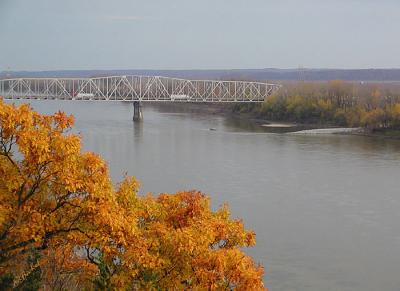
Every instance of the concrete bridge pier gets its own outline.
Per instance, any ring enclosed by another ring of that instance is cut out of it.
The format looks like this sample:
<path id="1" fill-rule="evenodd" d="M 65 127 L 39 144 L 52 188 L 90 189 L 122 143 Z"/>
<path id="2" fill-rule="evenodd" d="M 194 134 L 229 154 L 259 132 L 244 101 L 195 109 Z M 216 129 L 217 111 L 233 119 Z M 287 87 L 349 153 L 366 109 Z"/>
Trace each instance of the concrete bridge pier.
<path id="1" fill-rule="evenodd" d="M 133 104 L 134 111 L 133 116 L 133 121 L 141 121 L 143 119 L 142 106 L 140 102 L 141 101 L 134 101 Z"/>

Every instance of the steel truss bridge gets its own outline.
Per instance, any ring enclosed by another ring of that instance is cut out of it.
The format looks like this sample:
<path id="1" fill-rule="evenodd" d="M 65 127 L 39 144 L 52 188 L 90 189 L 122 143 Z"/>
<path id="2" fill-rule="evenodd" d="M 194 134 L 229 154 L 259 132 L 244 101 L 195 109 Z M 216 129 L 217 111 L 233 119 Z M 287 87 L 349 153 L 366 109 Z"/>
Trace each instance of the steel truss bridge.
<path id="1" fill-rule="evenodd" d="M 156 76 L 106 76 L 108 77 L 84 78 L 26 78 L 4 79 L 0 80 L 0 96 L 6 99 L 82 100 L 133 101 L 134 110 L 133 120 L 142 120 L 141 102 L 159 101 L 180 102 L 262 102 L 280 88 L 280 85 L 257 82 L 206 80 L 190 80 Z"/>
<path id="2" fill-rule="evenodd" d="M 45 99 L 68 100 L 95 100 L 118 101 L 134 101 L 145 102 L 149 101 L 198 102 L 261 102 L 280 88 L 280 85 L 257 82 L 235 81 L 203 80 L 190 80 L 156 76 L 106 76 L 108 77 L 84 78 L 26 78 L 4 79 L 0 80 L 0 96 L 6 99 Z"/>

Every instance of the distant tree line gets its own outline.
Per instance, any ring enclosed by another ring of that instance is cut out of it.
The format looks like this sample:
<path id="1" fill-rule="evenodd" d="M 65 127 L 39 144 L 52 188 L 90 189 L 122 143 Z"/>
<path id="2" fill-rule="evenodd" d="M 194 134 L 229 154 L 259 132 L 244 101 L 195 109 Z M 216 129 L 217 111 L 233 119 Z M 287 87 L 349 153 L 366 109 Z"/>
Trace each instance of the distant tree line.
<path id="1" fill-rule="evenodd" d="M 355 127 L 362 127 L 373 130 L 378 129 L 400 129 L 400 86 L 397 84 L 377 84 L 353 83 L 336 80 L 337 81 L 306 83 L 286 83 L 283 88 L 274 95 L 267 98 L 262 105 L 253 104 L 235 105 L 234 112 L 244 113 L 245 112 L 254 114 L 257 117 L 277 121 L 287 121 L 301 123 L 306 123 L 332 125 Z"/>

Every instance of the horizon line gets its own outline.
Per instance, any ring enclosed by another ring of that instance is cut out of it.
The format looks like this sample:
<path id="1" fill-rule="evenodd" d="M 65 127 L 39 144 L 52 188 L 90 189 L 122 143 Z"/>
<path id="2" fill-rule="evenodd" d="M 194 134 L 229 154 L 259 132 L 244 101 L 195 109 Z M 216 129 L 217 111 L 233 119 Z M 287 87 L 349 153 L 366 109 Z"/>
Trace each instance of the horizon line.
<path id="1" fill-rule="evenodd" d="M 359 68 L 335 68 L 313 67 L 297 67 L 287 68 L 269 67 L 264 68 L 226 68 L 198 69 L 200 68 L 180 69 L 132 69 L 134 68 L 128 69 L 115 68 L 113 69 L 36 69 L 4 70 L 0 71 L 0 73 L 21 72 L 44 72 L 65 71 L 63 72 L 72 71 L 246 71 L 255 70 L 253 71 L 262 70 L 315 70 L 338 70 L 342 71 L 363 70 L 400 70 L 400 67 L 396 68 L 397 67 L 381 67 Z"/>

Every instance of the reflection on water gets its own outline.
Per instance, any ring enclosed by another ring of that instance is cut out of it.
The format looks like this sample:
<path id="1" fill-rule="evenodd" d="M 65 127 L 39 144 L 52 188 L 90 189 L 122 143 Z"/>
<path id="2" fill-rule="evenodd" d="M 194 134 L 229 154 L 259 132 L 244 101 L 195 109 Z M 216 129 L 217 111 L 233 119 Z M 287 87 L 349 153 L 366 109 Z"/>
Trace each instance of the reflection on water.
<path id="1" fill-rule="evenodd" d="M 134 134 L 135 139 L 138 139 L 142 137 L 143 135 L 143 122 L 133 122 L 133 126 Z"/>
<path id="2" fill-rule="evenodd" d="M 199 189 L 212 196 L 213 208 L 227 201 L 231 207 L 233 216 L 243 218 L 247 226 L 253 228 L 257 234 L 257 246 L 249 252 L 256 260 L 266 266 L 266 284 L 272 290 L 398 290 L 400 283 L 398 272 L 400 268 L 400 190 L 400 141 L 376 139 L 366 137 L 334 135 L 310 136 L 275 134 L 247 121 L 202 114 L 162 112 L 158 109 L 144 107 L 144 123 L 132 123 L 132 104 L 125 103 L 34 102 L 33 106 L 42 112 L 50 113 L 61 109 L 76 116 L 76 132 L 82 132 L 84 149 L 100 153 L 108 162 L 113 180 L 118 181 L 125 172 L 137 176 L 143 185 L 142 192 L 172 192 L 182 189 Z"/>

